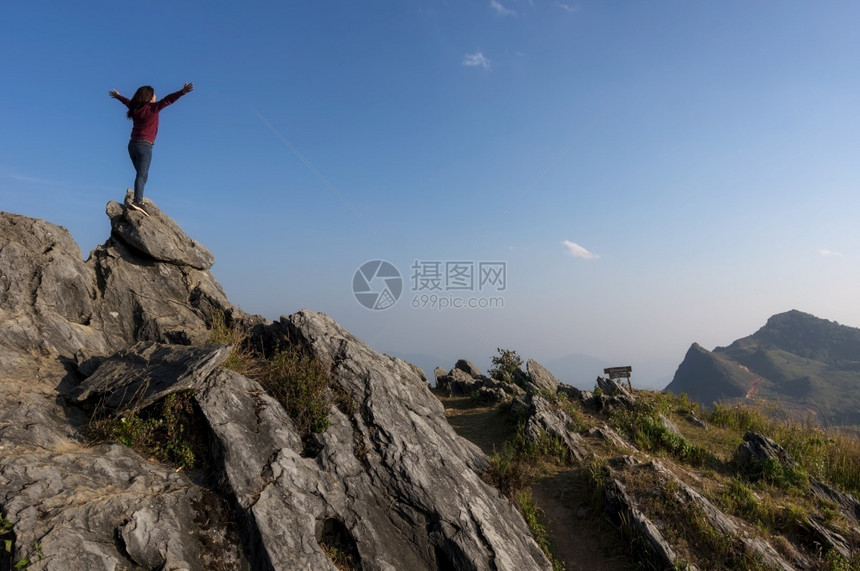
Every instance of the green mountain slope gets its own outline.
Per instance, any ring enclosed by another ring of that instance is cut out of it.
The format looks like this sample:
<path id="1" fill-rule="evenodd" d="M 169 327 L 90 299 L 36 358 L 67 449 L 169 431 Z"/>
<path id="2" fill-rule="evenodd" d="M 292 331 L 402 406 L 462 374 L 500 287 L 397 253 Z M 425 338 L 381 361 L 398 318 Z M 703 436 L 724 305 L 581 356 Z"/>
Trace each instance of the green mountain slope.
<path id="1" fill-rule="evenodd" d="M 731 345 L 708 351 L 694 342 L 666 390 L 677 394 L 686 393 L 695 400 L 707 403 L 737 399 L 772 401 L 777 410 L 794 419 L 811 418 L 821 424 L 853 425 L 860 424 L 860 329 L 845 326 L 798 311 L 793 310 L 772 316 L 763 327 L 750 336 L 734 341 Z"/>

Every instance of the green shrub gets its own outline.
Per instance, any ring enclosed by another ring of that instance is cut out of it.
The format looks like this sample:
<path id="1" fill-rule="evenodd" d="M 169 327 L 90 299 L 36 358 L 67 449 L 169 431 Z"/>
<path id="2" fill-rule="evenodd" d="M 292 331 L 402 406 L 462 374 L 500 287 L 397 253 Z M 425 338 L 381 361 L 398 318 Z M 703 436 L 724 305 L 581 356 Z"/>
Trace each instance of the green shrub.
<path id="1" fill-rule="evenodd" d="M 260 383 L 269 395 L 276 399 L 284 408 L 296 424 L 297 430 L 303 435 L 324 432 L 329 425 L 328 412 L 332 402 L 345 414 L 353 414 L 357 409 L 357 404 L 351 396 L 342 391 L 332 389 L 330 375 L 323 363 L 298 347 L 283 348 L 268 356 L 251 346 L 250 332 L 239 322 L 228 323 L 224 312 L 216 312 L 213 316 L 210 333 L 210 343 L 232 344 L 231 352 L 223 366 Z"/>
<path id="2" fill-rule="evenodd" d="M 514 373 L 521 368 L 523 361 L 516 351 L 497 348 L 497 355 L 491 358 L 493 366 L 488 372 L 492 378 L 506 382 L 512 382 L 515 378 Z"/>
<path id="3" fill-rule="evenodd" d="M 832 548 L 824 555 L 823 568 L 827 571 L 855 571 L 860 568 L 860 553 L 853 553 L 850 559 L 845 557 L 836 548 Z"/>
<path id="4" fill-rule="evenodd" d="M 201 432 L 195 429 L 196 421 L 192 392 L 182 392 L 169 395 L 153 405 L 142 410 L 131 409 L 120 416 L 109 415 L 101 417 L 97 414 L 88 424 L 85 435 L 91 442 L 117 441 L 145 455 L 152 457 L 161 462 L 168 463 L 186 469 L 192 469 L 198 466 L 205 455 L 205 444 L 201 440 Z"/>
<path id="5" fill-rule="evenodd" d="M 332 398 L 329 388 L 330 378 L 328 371 L 322 362 L 296 347 L 277 352 L 267 360 L 263 375 L 260 381 L 268 393 L 282 404 L 291 418 L 295 421 L 298 431 L 303 434 L 324 432 L 329 425 L 328 413 Z"/>
<path id="6" fill-rule="evenodd" d="M 760 461 L 753 461 L 747 468 L 744 475 L 752 481 L 762 480 L 767 483 L 782 489 L 807 489 L 809 482 L 807 473 L 801 466 L 790 466 L 779 461 L 778 459 L 770 457 Z"/>

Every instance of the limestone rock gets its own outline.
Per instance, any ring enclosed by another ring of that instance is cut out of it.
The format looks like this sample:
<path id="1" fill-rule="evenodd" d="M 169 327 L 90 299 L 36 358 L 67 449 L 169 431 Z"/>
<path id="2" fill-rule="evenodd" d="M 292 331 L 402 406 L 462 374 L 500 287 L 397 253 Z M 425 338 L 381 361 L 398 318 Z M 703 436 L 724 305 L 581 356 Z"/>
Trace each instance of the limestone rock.
<path id="1" fill-rule="evenodd" d="M 40 220 L 0 212 L 0 367 L 5 377 L 26 379 L 31 376 L 35 355 L 51 361 L 60 357 L 73 362 L 83 348 L 89 357 L 105 356 L 140 340 L 187 344 L 205 342 L 212 316 L 217 311 L 232 311 L 232 306 L 210 272 L 159 261 L 129 248 L 121 239 L 111 239 L 94 250 L 86 262 L 66 229 Z M 167 224 L 176 224 L 159 211 L 156 215 Z"/>
<path id="2" fill-rule="evenodd" d="M 223 291 L 208 271 L 199 271 L 189 267 L 143 259 L 118 240 L 112 239 L 92 252 L 90 262 L 94 267 L 103 291 L 99 308 L 99 316 L 108 339 L 123 341 L 116 349 L 139 340 L 186 344 L 205 343 L 213 311 L 226 311 L 232 308 Z"/>
<path id="3" fill-rule="evenodd" d="M 860 504 L 852 494 L 845 494 L 838 491 L 818 480 L 814 478 L 810 478 L 810 488 L 813 494 L 824 500 L 836 503 L 843 515 L 855 526 L 860 525 Z"/>
<path id="4" fill-rule="evenodd" d="M 706 429 L 708 428 L 705 422 L 696 416 L 692 409 L 687 416 L 687 420 L 691 423 L 701 428 Z"/>
<path id="5" fill-rule="evenodd" d="M 623 523 L 632 527 L 638 535 L 644 539 L 653 551 L 657 559 L 657 568 L 666 569 L 674 569 L 677 556 L 671 546 L 653 522 L 644 515 L 627 492 L 623 484 L 616 479 L 612 479 L 607 484 L 604 491 L 604 500 L 607 512 L 614 522 L 619 525 Z"/>
<path id="6" fill-rule="evenodd" d="M 556 394 L 559 384 L 558 379 L 545 368 L 533 359 L 529 359 L 526 364 L 530 381 L 536 387 L 538 391 L 545 392 L 551 395 Z"/>
<path id="7" fill-rule="evenodd" d="M 459 368 L 453 368 L 445 378 L 444 383 L 448 388 L 450 396 L 467 396 L 477 391 L 484 384 L 480 380 L 473 377 Z"/>
<path id="8" fill-rule="evenodd" d="M 463 359 L 459 359 L 456 363 L 454 368 L 462 371 L 466 373 L 470 376 L 474 378 L 478 378 L 482 376 L 481 372 L 471 361 Z"/>
<path id="9" fill-rule="evenodd" d="M 671 433 L 679 437 L 683 437 L 683 435 L 677 426 L 668 418 L 664 414 L 659 414 L 658 417 L 659 421 L 666 430 Z"/>
<path id="10" fill-rule="evenodd" d="M 557 394 L 562 394 L 566 395 L 568 399 L 581 402 L 584 400 L 586 391 L 583 391 L 571 385 L 563 383 L 558 383 Z M 590 397 L 590 393 L 588 396 Z"/>
<path id="11" fill-rule="evenodd" d="M 106 212 L 111 220 L 112 232 L 127 245 L 149 256 L 157 261 L 192 267 L 199 270 L 208 270 L 214 263 L 214 256 L 202 245 L 188 237 L 175 221 L 162 213 L 155 203 L 148 199 L 143 199 L 149 217 L 127 206 L 132 196 L 128 193 L 124 205 L 112 201 L 107 204 Z"/>
<path id="12" fill-rule="evenodd" d="M 853 550 L 850 542 L 840 534 L 826 526 L 824 522 L 814 517 L 807 517 L 803 525 L 815 543 L 821 546 L 824 553 L 835 550 L 847 560 L 850 559 Z"/>
<path id="13" fill-rule="evenodd" d="M 616 431 L 604 423 L 601 427 L 592 427 L 588 432 L 589 436 L 603 440 L 609 443 L 617 449 L 618 451 L 626 453 L 630 451 L 630 446 L 620 437 Z"/>
<path id="14" fill-rule="evenodd" d="M 506 392 L 500 388 L 495 388 L 483 386 L 476 391 L 476 397 L 480 402 L 487 403 L 498 403 L 503 401 L 509 397 Z"/>
<path id="15" fill-rule="evenodd" d="M 615 380 L 601 377 L 597 377 L 597 384 L 603 393 L 599 395 L 593 395 L 587 403 L 592 406 L 598 409 L 624 408 L 631 409 L 635 406 L 636 399 L 626 388 Z"/>
<path id="16" fill-rule="evenodd" d="M 573 421 L 569 415 L 553 406 L 543 396 L 533 394 L 528 419 L 526 423 L 526 435 L 534 442 L 539 442 L 542 431 L 561 440 L 567 448 L 569 458 L 581 463 L 589 454 L 581 436 L 573 430 Z"/>
<path id="17" fill-rule="evenodd" d="M 403 553 L 416 550 L 425 556 L 436 554 L 432 567 L 482 569 L 550 569 L 549 564 L 528 533 L 524 522 L 511 505 L 477 476 L 489 465 L 487 459 L 477 447 L 456 435 L 444 418 L 444 409 L 410 367 L 400 360 L 379 355 L 323 314 L 303 310 L 282 320 L 294 339 L 298 339 L 319 358 L 331 364 L 334 383 L 359 403 L 358 411 L 346 418 L 334 410 L 336 429 L 325 435 L 327 444 L 320 455 L 324 464 L 350 475 L 360 467 L 376 488 L 397 490 L 397 500 L 392 507 L 384 509 L 385 518 L 401 529 L 401 534 L 377 534 L 373 542 L 375 552 Z M 369 549 L 369 531 L 350 526 L 351 520 L 341 513 L 339 521 L 346 526 L 355 540 L 362 562 L 369 561 L 363 552 Z M 367 497 L 356 477 L 355 500 L 372 507 L 380 504 L 379 496 Z M 364 442 L 362 461 L 355 458 L 353 441 Z M 378 519 L 376 515 L 363 518 L 367 526 Z"/>
<path id="18" fill-rule="evenodd" d="M 447 376 L 447 372 L 444 368 L 437 366 L 434 370 L 434 375 L 436 387 L 443 390 L 447 390 L 447 385 L 443 385 L 443 378 Z"/>
<path id="19" fill-rule="evenodd" d="M 0 457 L 0 503 L 9 520 L 15 524 L 17 556 L 37 559 L 33 546 L 38 545 L 42 559 L 38 568 L 77 571 L 123 567 L 129 568 L 202 569 L 201 561 L 216 559 L 225 564 L 236 564 L 241 556 L 241 549 L 234 541 L 223 554 L 214 554 L 210 548 L 204 558 L 203 536 L 195 520 L 207 517 L 205 491 L 170 469 L 149 463 L 123 445 L 105 444 L 91 449 L 74 448 L 55 452 L 37 449 Z"/>
<path id="20" fill-rule="evenodd" d="M 83 346 L 99 351 L 107 349 L 108 343 L 99 330 L 96 309 L 98 293 L 95 276 L 82 259 L 80 250 L 66 229 L 41 220 L 0 212 L 0 372 L 0 376 L 11 378 L 27 378 L 32 376 L 34 355 L 54 358 L 58 355 L 72 355 Z"/>
<path id="21" fill-rule="evenodd" d="M 758 471 L 758 467 L 767 460 L 771 459 L 791 468 L 795 468 L 799 465 L 788 453 L 785 449 L 769 438 L 755 432 L 747 431 L 744 436 L 744 441 L 738 448 L 736 452 L 735 458 L 741 468 L 746 471 L 754 473 Z"/>
<path id="22" fill-rule="evenodd" d="M 129 407 L 144 408 L 174 392 L 198 389 L 212 372 L 228 357 L 231 347 L 223 345 L 200 346 L 196 347 L 171 345 L 148 342 L 140 342 L 130 347 L 122 350 L 102 362 L 91 376 L 73 390 L 70 396 L 74 402 L 82 402 L 93 397 L 104 397 L 101 403 L 114 409 Z"/>

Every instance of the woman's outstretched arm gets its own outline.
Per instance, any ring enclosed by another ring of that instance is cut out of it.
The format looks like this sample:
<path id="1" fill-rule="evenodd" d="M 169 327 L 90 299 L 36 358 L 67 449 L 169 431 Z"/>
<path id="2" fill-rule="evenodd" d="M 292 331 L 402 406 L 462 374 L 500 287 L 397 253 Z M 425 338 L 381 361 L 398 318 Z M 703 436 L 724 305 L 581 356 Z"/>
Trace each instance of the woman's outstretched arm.
<path id="1" fill-rule="evenodd" d="M 116 99 L 128 107 L 130 100 L 120 94 L 117 90 L 114 89 L 109 91 L 109 97 Z"/>
<path id="2" fill-rule="evenodd" d="M 182 96 L 188 93 L 194 89 L 193 83 L 186 83 L 180 91 L 169 94 L 154 104 L 154 110 L 157 112 L 178 100 Z"/>

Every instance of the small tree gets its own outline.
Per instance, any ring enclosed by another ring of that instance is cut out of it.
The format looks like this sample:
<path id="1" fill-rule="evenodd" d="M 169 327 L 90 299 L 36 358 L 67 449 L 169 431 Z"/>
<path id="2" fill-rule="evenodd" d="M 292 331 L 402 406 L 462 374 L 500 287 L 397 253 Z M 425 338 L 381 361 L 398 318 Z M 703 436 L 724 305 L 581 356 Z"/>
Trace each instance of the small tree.
<path id="1" fill-rule="evenodd" d="M 510 383 L 514 382 L 514 372 L 521 368 L 523 361 L 516 351 L 512 350 L 497 348 L 498 355 L 492 357 L 492 362 L 493 366 L 489 371 L 491 377 L 497 380 Z"/>

